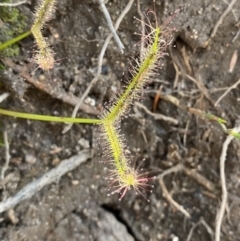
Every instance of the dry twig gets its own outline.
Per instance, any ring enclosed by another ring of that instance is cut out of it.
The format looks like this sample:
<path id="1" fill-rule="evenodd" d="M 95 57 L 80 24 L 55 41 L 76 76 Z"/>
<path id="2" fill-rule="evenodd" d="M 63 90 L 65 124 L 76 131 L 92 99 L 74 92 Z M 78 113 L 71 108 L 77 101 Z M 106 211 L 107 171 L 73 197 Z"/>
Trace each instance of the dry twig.
<path id="1" fill-rule="evenodd" d="M 186 48 L 184 45 L 181 49 L 183 59 L 187 70 L 186 72 L 190 75 L 192 74 L 192 68 L 190 63 L 189 56 L 187 54 Z"/>
<path id="2" fill-rule="evenodd" d="M 239 37 L 240 33 L 240 28 L 237 33 L 233 39 L 232 42 L 236 42 L 234 41 Z"/>
<path id="3" fill-rule="evenodd" d="M 184 206 L 179 205 L 172 197 L 168 191 L 164 183 L 163 178 L 160 178 L 159 181 L 159 183 L 163 192 L 164 195 L 163 196 L 167 199 L 169 203 L 173 205 L 176 209 L 183 213 L 187 218 L 189 218 L 192 216 L 182 207 Z"/>
<path id="4" fill-rule="evenodd" d="M 147 109 L 147 107 L 142 104 L 138 102 L 135 102 L 135 104 L 136 106 L 141 108 L 148 114 L 153 117 L 154 117 L 154 119 L 158 120 L 162 120 L 175 124 L 173 125 L 177 125 L 178 124 L 178 120 L 174 118 L 160 114 L 158 113 L 159 114 L 154 113 Z"/>
<path id="5" fill-rule="evenodd" d="M 113 25 L 111 19 L 110 15 L 105 5 L 103 0 L 98 0 L 101 8 L 107 21 L 109 28 L 121 52 L 123 53 L 124 51 L 123 52 L 124 47 L 119 37 L 116 32 L 116 30 Z"/>
<path id="6" fill-rule="evenodd" d="M 164 172 L 157 176 L 158 179 L 159 177 L 159 183 L 162 189 L 164 196 L 169 202 L 171 204 L 178 210 L 184 214 L 187 218 L 190 218 L 191 216 L 185 209 L 174 200 L 173 199 L 167 189 L 165 185 L 163 180 L 164 176 L 168 175 L 174 172 L 178 172 L 183 170 L 184 166 L 180 163 L 179 164 L 164 171 Z"/>
<path id="7" fill-rule="evenodd" d="M 10 159 L 11 155 L 10 157 L 9 145 L 7 131 L 4 131 L 3 135 L 4 139 L 5 151 L 5 163 L 2 167 L 0 177 L 0 184 L 3 189 L 3 200 L 5 200 L 7 195 L 6 192 L 5 184 L 3 184 L 7 182 L 4 180 L 8 178 L 5 178 L 5 172 L 8 170 L 9 166 Z"/>
<path id="8" fill-rule="evenodd" d="M 183 164 L 180 163 L 166 170 L 162 173 L 157 176 L 157 178 L 161 178 L 165 177 L 165 176 L 170 174 L 173 173 L 177 172 L 182 171 L 184 167 Z"/>
<path id="9" fill-rule="evenodd" d="M 220 208 L 218 212 L 216 220 L 215 235 L 215 241 L 220 241 L 220 234 L 222 222 L 226 207 L 227 203 L 227 198 L 228 194 L 226 185 L 225 168 L 225 164 L 227 153 L 228 147 L 231 142 L 234 138 L 234 136 L 232 135 L 228 135 L 224 143 L 223 142 L 222 150 L 220 158 L 220 174 L 222 190 L 222 199 Z M 240 132 L 240 126 L 233 128 L 234 133 L 235 132 Z"/>
<path id="10" fill-rule="evenodd" d="M 171 47 L 170 46 L 169 51 L 170 55 L 172 59 L 172 61 L 175 71 L 175 76 L 174 80 L 173 89 L 175 89 L 178 85 L 179 79 L 179 75 L 180 77 L 181 71 L 179 70 L 178 63 L 179 63 L 178 58 L 174 55 Z"/>
<path id="11" fill-rule="evenodd" d="M 0 103 L 4 101 L 9 95 L 10 94 L 6 92 L 6 93 L 1 94 L 0 97 Z"/>
<path id="12" fill-rule="evenodd" d="M 183 144 L 186 148 L 187 139 L 187 135 L 189 128 L 191 120 L 191 116 L 190 115 L 189 119 L 186 124 L 185 128 L 185 132 L 183 138 Z"/>
<path id="13" fill-rule="evenodd" d="M 200 184 L 204 186 L 207 189 L 212 192 L 215 191 L 215 185 L 210 181 L 200 174 L 195 170 L 192 170 L 186 167 L 183 168 L 183 169 L 186 175 L 187 175 L 192 178 Z"/>
<path id="14" fill-rule="evenodd" d="M 195 230 L 197 226 L 201 224 L 201 221 L 199 221 L 193 225 L 192 228 L 191 228 L 186 241 L 191 241 L 194 231 Z"/>
<path id="15" fill-rule="evenodd" d="M 215 103 L 215 106 L 217 106 L 224 97 L 233 89 L 237 87 L 240 83 L 240 78 L 238 81 L 231 86 L 229 87 L 228 88 L 219 98 Z"/>
<path id="16" fill-rule="evenodd" d="M 25 1 L 21 1 L 14 3 L 0 3 L 0 6 L 14 7 L 17 6 L 27 3 L 27 0 L 23 0 Z"/>
<path id="17" fill-rule="evenodd" d="M 214 103 L 210 95 L 208 90 L 203 84 L 200 80 L 196 80 L 196 79 L 189 75 L 186 75 L 187 78 L 191 80 L 196 84 L 199 89 L 203 94 L 209 101 L 214 107 Z"/>
<path id="18" fill-rule="evenodd" d="M 195 225 L 194 223 L 194 225 L 191 229 L 188 236 L 186 241 L 190 241 L 192 238 L 193 233 L 197 226 L 199 226 L 201 224 L 204 226 L 211 237 L 212 241 L 213 239 L 214 234 L 211 228 L 202 217 Z"/>
<path id="19" fill-rule="evenodd" d="M 0 186 L 2 186 L 4 190 L 5 188 L 5 183 L 4 185 L 5 177 L 5 173 L 9 166 L 10 159 L 11 155 L 10 157 L 9 145 L 7 131 L 4 131 L 3 136 L 4 140 L 5 152 L 5 163 L 2 168 L 1 170 L 0 181 Z M 9 96 L 9 93 L 2 93 L 4 94 L 0 95 L 0 103 L 4 100 Z"/>
<path id="20" fill-rule="evenodd" d="M 231 3 L 229 3 L 227 8 L 225 10 L 221 15 L 216 23 L 212 32 L 211 31 L 210 39 L 206 42 L 210 42 L 208 41 L 211 40 L 216 34 L 219 27 L 222 23 L 224 19 L 232 9 L 232 8 L 237 1 L 238 0 L 232 0 Z"/>
<path id="21" fill-rule="evenodd" d="M 163 192 L 164 196 L 169 202 L 171 204 L 175 207 L 187 217 L 190 218 L 190 214 L 180 205 L 175 201 L 173 199 L 167 189 L 165 185 L 163 180 L 164 176 L 168 175 L 174 172 L 175 173 L 180 171 L 184 171 L 186 175 L 190 176 L 192 178 L 211 192 L 215 190 L 215 187 L 213 183 L 208 180 L 203 176 L 195 171 L 187 168 L 181 163 L 179 163 L 179 164 L 164 171 L 164 172 L 157 176 L 158 179 L 159 177 L 159 182 Z"/>
<path id="22" fill-rule="evenodd" d="M 5 153 L 5 163 L 3 167 L 2 167 L 0 179 L 2 181 L 4 179 L 5 173 L 9 166 L 10 159 L 9 146 L 7 131 L 4 131 L 3 135 L 4 137 Z"/>
<path id="23" fill-rule="evenodd" d="M 210 236 L 211 236 L 212 240 L 214 240 L 214 232 L 210 226 L 208 224 L 202 217 L 201 219 L 201 223 L 206 229 Z"/>
<path id="24" fill-rule="evenodd" d="M 61 162 L 57 167 L 52 169 L 41 177 L 28 184 L 24 187 L 17 193 L 13 196 L 0 203 L 0 213 L 1 213 L 11 208 L 12 208 L 18 204 L 22 201 L 31 197 L 45 186 L 50 184 L 55 181 L 58 181 L 60 178 L 62 176 L 68 172 L 73 170 L 78 166 L 83 163 L 88 159 L 92 157 L 91 151 L 89 150 L 84 150 L 79 153 L 79 154 L 72 157 Z"/>

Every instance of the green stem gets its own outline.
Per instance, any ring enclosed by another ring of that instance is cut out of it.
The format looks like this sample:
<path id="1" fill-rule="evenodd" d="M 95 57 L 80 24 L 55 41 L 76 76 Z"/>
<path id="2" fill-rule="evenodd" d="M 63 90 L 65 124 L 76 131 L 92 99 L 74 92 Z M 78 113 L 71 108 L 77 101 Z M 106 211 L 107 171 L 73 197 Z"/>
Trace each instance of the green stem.
<path id="1" fill-rule="evenodd" d="M 76 123 L 95 124 L 102 124 L 102 120 L 98 119 L 94 119 L 76 118 L 62 117 L 52 116 L 42 115 L 32 114 L 20 112 L 11 111 L 2 109 L 0 109 L 0 114 L 14 117 L 27 119 L 43 121 L 56 122 L 72 123 Z"/>
<path id="2" fill-rule="evenodd" d="M 0 50 L 2 50 L 15 43 L 21 40 L 31 34 L 31 31 L 28 31 L 24 33 L 15 38 L 9 40 L 1 44 L 0 45 Z"/>

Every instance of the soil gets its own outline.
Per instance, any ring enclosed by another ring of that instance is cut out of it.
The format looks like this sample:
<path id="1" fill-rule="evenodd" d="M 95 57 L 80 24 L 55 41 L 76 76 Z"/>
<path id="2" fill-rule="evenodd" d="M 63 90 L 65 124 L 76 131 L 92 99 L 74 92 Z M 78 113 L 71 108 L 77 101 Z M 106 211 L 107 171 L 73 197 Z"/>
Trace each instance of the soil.
<path id="1" fill-rule="evenodd" d="M 239 117 L 240 109 L 240 86 L 230 91 L 217 107 L 213 105 L 224 92 L 219 88 L 232 86 L 240 77 L 239 59 L 232 71 L 229 71 L 232 56 L 240 47 L 240 38 L 237 34 L 239 30 L 240 2 L 237 1 L 218 29 L 215 35 L 208 41 L 216 23 L 228 5 L 226 1 L 210 0 L 184 1 L 171 0 L 156 0 L 155 10 L 152 0 L 141 0 L 141 9 L 145 15 L 154 9 L 159 23 L 164 22 L 176 9 L 183 8 L 180 12 L 173 16 L 170 25 L 174 37 L 168 50 L 170 55 L 164 58 L 154 80 L 142 93 L 141 101 L 151 112 L 155 106 L 155 114 L 159 113 L 179 120 L 177 125 L 161 120 L 156 120 L 134 104 L 129 116 L 122 123 L 122 132 L 125 136 L 128 148 L 134 157 L 134 162 L 141 163 L 143 170 L 156 175 L 180 163 L 190 170 L 195 171 L 214 185 L 214 190 L 210 191 L 193 177 L 181 171 L 165 176 L 164 182 L 173 199 L 190 213 L 191 219 L 187 217 L 166 200 L 157 178 L 149 181 L 153 185 L 152 192 L 144 191 L 145 198 L 130 190 L 120 202 L 118 194 L 109 195 L 108 184 L 105 179 L 108 174 L 102 148 L 98 140 L 98 130 L 97 126 L 75 124 L 70 131 L 63 135 L 64 124 L 25 120 L 1 116 L 1 129 L 7 130 L 10 144 L 10 165 L 5 175 L 14 174 L 2 191 L 2 199 L 15 194 L 26 185 L 56 166 L 60 161 L 70 157 L 89 147 L 94 150 L 94 157 L 63 177 L 57 182 L 44 187 L 31 198 L 20 203 L 12 210 L 0 215 L 0 239 L 5 241 L 36 240 L 60 241 L 91 240 L 125 240 L 152 241 L 159 240 L 168 241 L 187 240 L 190 230 L 197 224 L 192 233 L 191 241 L 205 241 L 214 239 L 215 222 L 221 199 L 221 186 L 219 170 L 219 160 L 223 142 L 226 136 L 217 123 L 192 115 L 162 98 L 155 104 L 156 92 L 161 88 L 161 94 L 170 94 L 179 100 L 183 106 L 193 107 L 216 115 L 227 120 L 227 127 L 232 128 Z M 54 68 L 48 72 L 41 71 L 31 60 L 35 46 L 33 37 L 29 37 L 20 42 L 21 55 L 11 60 L 17 65 L 28 69 L 35 79 L 40 79 L 45 83 L 51 83 L 51 87 L 69 94 L 80 97 L 96 73 L 98 56 L 109 30 L 97 1 L 69 0 L 58 1 L 52 20 L 45 26 L 44 33 L 54 50 L 57 61 Z M 110 43 L 103 60 L 101 77 L 89 93 L 86 105 L 97 113 L 101 112 L 105 102 L 111 101 L 124 87 L 124 80 L 128 80 L 131 57 L 137 58 L 139 54 L 139 44 L 140 38 L 135 32 L 141 33 L 141 23 L 133 17 L 140 18 L 137 11 L 137 0 L 121 23 L 118 33 L 125 47 L 122 55 L 113 39 Z M 71 116 L 74 106 L 57 99 L 24 81 L 20 74 L 8 67 L 1 74 L 0 93 L 9 92 L 10 96 L 1 104 L 1 108 L 31 113 L 62 116 Z M 239 151 L 239 141 L 235 140 L 229 147 L 226 165 L 227 188 L 229 193 L 227 214 L 222 222 L 221 241 L 235 241 L 240 240 Z M 114 22 L 127 4 L 128 0 L 107 0 L 106 5 Z M 31 19 L 37 1 L 33 1 L 29 4 L 18 6 L 21 12 Z M 98 117 L 80 110 L 77 116 L 93 118 Z M 5 147 L 1 147 L 0 157 L 1 165 L 5 163 Z M 177 81 L 174 63 L 181 72 Z M 191 76 L 197 80 L 198 85 L 185 76 Z"/>

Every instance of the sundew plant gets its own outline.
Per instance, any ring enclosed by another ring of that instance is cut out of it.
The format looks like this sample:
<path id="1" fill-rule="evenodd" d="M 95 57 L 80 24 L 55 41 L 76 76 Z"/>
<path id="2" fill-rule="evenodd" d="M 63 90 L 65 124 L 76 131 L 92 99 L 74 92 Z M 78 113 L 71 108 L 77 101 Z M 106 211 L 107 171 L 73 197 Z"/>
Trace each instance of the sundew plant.
<path id="1" fill-rule="evenodd" d="M 124 197 L 127 191 L 132 189 L 144 196 L 143 190 L 149 188 L 148 177 L 145 173 L 133 167 L 131 154 L 127 151 L 124 135 L 120 133 L 121 129 L 121 122 L 123 118 L 126 118 L 135 100 L 139 98 L 140 91 L 154 78 L 156 70 L 161 64 L 161 60 L 166 54 L 166 48 L 170 42 L 172 30 L 167 29 L 167 24 L 171 19 L 170 17 L 163 26 L 158 26 L 157 20 L 154 27 L 149 21 L 145 25 L 147 31 L 146 35 L 141 38 L 144 46 L 143 51 L 138 59 L 132 65 L 131 78 L 127 81 L 123 91 L 115 97 L 114 101 L 108 105 L 99 119 L 70 118 L 62 117 L 39 115 L 18 112 L 0 109 L 0 114 L 5 115 L 22 118 L 49 121 L 74 123 L 97 124 L 101 131 L 101 139 L 104 143 L 103 147 L 105 153 L 109 169 L 109 175 L 108 180 L 113 188 L 110 194 L 120 193 L 120 200 Z M 42 29 L 44 25 L 50 18 L 56 4 L 56 0 L 45 0 L 40 3 L 35 13 L 35 20 L 31 30 L 35 38 L 38 49 L 35 59 L 36 63 L 44 70 L 48 70 L 54 67 L 54 62 L 53 53 L 45 39 L 42 35 Z M 149 12 L 151 15 L 156 13 Z"/>

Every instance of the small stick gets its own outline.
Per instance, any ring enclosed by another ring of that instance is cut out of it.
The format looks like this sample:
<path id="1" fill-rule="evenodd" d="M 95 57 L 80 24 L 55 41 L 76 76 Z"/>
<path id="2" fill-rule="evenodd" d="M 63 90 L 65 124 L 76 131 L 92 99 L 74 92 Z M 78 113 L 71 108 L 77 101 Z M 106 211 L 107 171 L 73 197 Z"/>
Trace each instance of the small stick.
<path id="1" fill-rule="evenodd" d="M 193 226 L 190 231 L 186 241 L 190 241 L 192 238 L 193 233 L 196 227 L 200 225 L 201 224 L 204 226 L 211 237 L 212 241 L 213 240 L 213 236 L 214 234 L 211 228 L 206 222 L 203 218 L 199 218 L 201 219 L 195 224 Z"/>
<path id="2" fill-rule="evenodd" d="M 124 47 L 119 37 L 116 32 L 116 30 L 113 25 L 111 19 L 111 18 L 107 9 L 103 1 L 104 0 L 99 0 L 99 3 L 102 10 L 106 19 L 110 30 L 119 48 L 122 53 L 125 51 L 123 51 Z"/>
<path id="3" fill-rule="evenodd" d="M 7 170 L 9 166 L 10 158 L 11 157 L 9 151 L 9 145 L 7 131 L 4 131 L 3 135 L 4 139 L 5 151 L 5 163 L 3 167 L 2 167 L 0 179 L 0 183 L 2 183 L 4 179 L 5 175 L 5 171 Z M 4 94 L 0 95 L 0 103 L 9 96 L 9 93 L 2 93 Z"/>
<path id="4" fill-rule="evenodd" d="M 191 120 L 191 115 L 189 119 L 190 120 L 188 120 L 184 130 L 185 132 L 183 138 L 183 143 L 186 148 L 187 139 L 187 135 L 189 128 Z"/>
<path id="5" fill-rule="evenodd" d="M 17 193 L 13 196 L 0 203 L 0 213 L 1 213 L 11 208 L 12 208 L 18 204 L 22 201 L 31 197 L 45 186 L 50 184 L 55 181 L 58 181 L 60 178 L 62 176 L 68 172 L 73 170 L 81 164 L 87 161 L 90 157 L 91 159 L 92 155 L 90 150 L 84 150 L 80 152 L 79 153 L 79 154 L 72 157 L 68 159 L 64 160 L 56 167 L 52 169 L 41 177 L 36 180 L 35 180 L 28 184 L 24 187 Z"/>
<path id="6" fill-rule="evenodd" d="M 228 72 L 231 73 L 232 73 L 236 65 L 238 57 L 238 53 L 237 50 L 235 50 L 232 56 L 230 63 Z"/>
<path id="7" fill-rule="evenodd" d="M 178 172 L 183 170 L 184 168 L 184 167 L 181 163 L 177 164 L 177 165 L 166 170 L 162 173 L 157 176 L 158 179 L 159 177 L 159 183 L 161 187 L 165 197 L 169 202 L 171 204 L 181 212 L 188 218 L 190 218 L 191 217 L 189 213 L 180 205 L 175 201 L 173 199 L 169 193 L 165 185 L 163 180 L 164 176 L 168 175 L 174 172 Z"/>
<path id="8" fill-rule="evenodd" d="M 212 32 L 210 36 L 210 39 L 212 39 L 215 35 L 216 34 L 219 27 L 222 23 L 224 19 L 231 10 L 233 6 L 237 1 L 238 0 L 232 0 L 230 4 L 228 4 L 228 6 L 224 12 L 222 14 L 216 23 Z"/>
<path id="9" fill-rule="evenodd" d="M 0 103 L 4 101 L 10 94 L 6 92 L 6 93 L 1 94 L 0 97 Z"/>
<path id="10" fill-rule="evenodd" d="M 157 113 L 159 114 L 157 114 L 152 112 L 147 109 L 147 107 L 142 104 L 138 102 L 135 102 L 135 105 L 141 108 L 148 114 L 153 117 L 154 117 L 154 119 L 158 120 L 162 120 L 173 123 L 175 125 L 179 124 L 178 123 L 178 120 L 174 118 Z"/>
<path id="11" fill-rule="evenodd" d="M 232 42 L 236 42 L 234 41 L 239 37 L 240 33 L 240 28 L 237 33 L 233 39 Z"/>
<path id="12" fill-rule="evenodd" d="M 215 103 L 214 105 L 217 106 L 222 99 L 233 89 L 237 87 L 240 83 L 240 78 L 239 80 L 227 89 L 219 98 Z"/>
<path id="13" fill-rule="evenodd" d="M 5 153 L 5 163 L 3 167 L 2 167 L 0 179 L 1 181 L 3 180 L 5 175 L 5 171 L 7 170 L 9 166 L 10 158 L 11 157 L 9 153 L 9 145 L 7 131 L 4 131 L 3 135 L 4 137 Z"/>
<path id="14" fill-rule="evenodd" d="M 216 220 L 215 235 L 215 241 L 220 241 L 220 234 L 222 222 L 226 207 L 227 203 L 227 199 L 228 193 L 226 185 L 225 168 L 225 164 L 227 153 L 228 147 L 230 143 L 234 138 L 234 136 L 230 135 L 228 135 L 224 143 L 223 142 L 222 150 L 220 158 L 220 174 L 222 190 L 222 199 L 220 208 L 218 212 Z M 235 132 L 239 132 L 240 130 L 240 126 L 233 128 L 234 133 Z"/>
<path id="15" fill-rule="evenodd" d="M 170 174 L 174 172 L 178 172 L 183 170 L 184 168 L 183 164 L 181 163 L 178 164 L 166 170 L 162 173 L 157 176 L 156 178 L 163 178 L 165 176 Z"/>
<path id="16" fill-rule="evenodd" d="M 152 107 L 153 112 L 156 112 L 157 107 L 159 103 L 159 99 L 160 100 L 163 87 L 163 85 L 160 85 L 160 86 L 154 98 L 153 105 L 153 109 Z"/>
<path id="17" fill-rule="evenodd" d="M 214 103 L 210 95 L 208 90 L 200 80 L 199 81 L 191 76 L 187 74 L 186 77 L 194 82 L 203 94 L 209 101 L 214 107 Z"/>
<path id="18" fill-rule="evenodd" d="M 173 87 L 173 89 L 177 88 L 179 80 L 179 76 L 181 72 L 180 71 L 177 65 L 174 61 L 173 59 L 173 63 L 175 71 L 176 72 L 175 75 Z"/>
<path id="19" fill-rule="evenodd" d="M 193 225 L 192 228 L 191 228 L 186 241 L 191 241 L 192 237 L 193 234 L 195 229 L 196 229 L 197 226 L 201 224 L 201 221 L 199 221 Z"/>
<path id="20" fill-rule="evenodd" d="M 98 80 L 99 77 L 101 73 L 101 68 L 104 55 L 108 45 L 112 37 L 112 33 L 110 33 L 107 37 L 105 41 L 99 56 L 98 61 L 97 73 L 95 77 L 92 80 L 83 94 L 80 99 L 75 106 L 71 117 L 74 118 L 75 118 L 79 109 L 82 104 L 83 101 L 86 97 L 90 91 L 91 89 Z M 115 26 L 116 31 L 124 17 L 130 9 L 134 1 L 135 0 L 130 0 L 125 8 L 117 20 Z M 70 124 L 66 126 L 62 132 L 62 133 L 66 133 L 72 126 L 72 124 Z"/>
<path id="21" fill-rule="evenodd" d="M 25 1 L 21 1 L 14 3 L 0 3 L 0 6 L 4 6 L 13 7 L 21 5 L 27 3 L 27 0 L 23 0 Z"/>
<path id="22" fill-rule="evenodd" d="M 185 173 L 187 175 L 192 178 L 200 184 L 204 186 L 207 189 L 212 192 L 216 189 L 213 183 L 207 179 L 195 170 L 192 170 L 186 167 L 184 167 L 183 170 Z"/>
<path id="23" fill-rule="evenodd" d="M 206 221 L 205 221 L 202 217 L 200 221 L 201 223 L 205 228 L 211 237 L 212 240 L 214 240 L 214 233 L 212 229 Z"/>
<path id="24" fill-rule="evenodd" d="M 185 47 L 184 45 L 181 49 L 182 55 L 185 65 L 187 69 L 187 72 L 189 75 L 192 74 L 192 70 L 188 55 L 187 56 L 187 52 Z"/>
<path id="25" fill-rule="evenodd" d="M 173 89 L 175 89 L 177 86 L 179 81 L 179 77 L 181 73 L 180 69 L 179 71 L 178 62 L 180 61 L 178 61 L 176 56 L 174 55 L 171 47 L 170 46 L 169 51 L 172 61 L 175 71 L 175 76 L 173 85 Z"/>
<path id="26" fill-rule="evenodd" d="M 168 201 L 171 204 L 181 212 L 188 218 L 192 217 L 191 216 L 184 208 L 175 201 L 169 193 L 163 181 L 163 178 L 160 178 L 159 181 L 161 188 L 163 192 L 164 196 Z"/>

